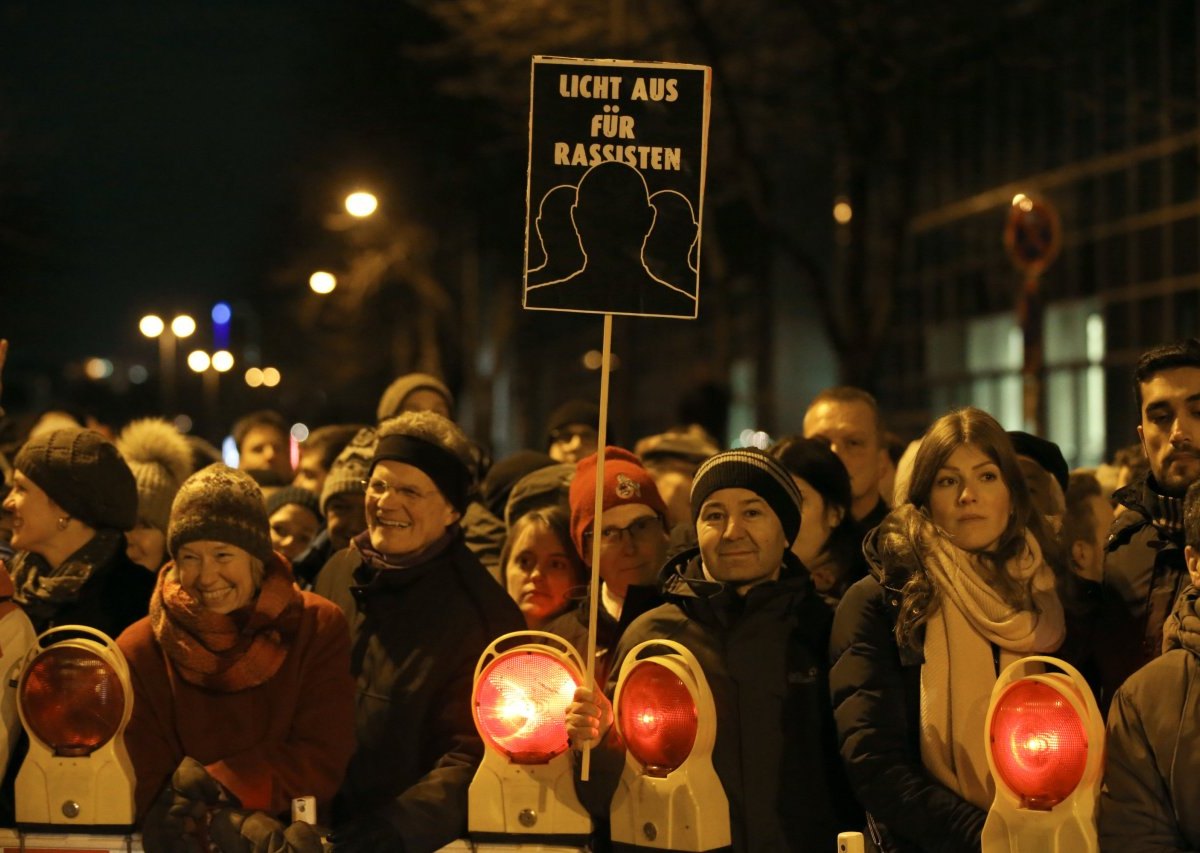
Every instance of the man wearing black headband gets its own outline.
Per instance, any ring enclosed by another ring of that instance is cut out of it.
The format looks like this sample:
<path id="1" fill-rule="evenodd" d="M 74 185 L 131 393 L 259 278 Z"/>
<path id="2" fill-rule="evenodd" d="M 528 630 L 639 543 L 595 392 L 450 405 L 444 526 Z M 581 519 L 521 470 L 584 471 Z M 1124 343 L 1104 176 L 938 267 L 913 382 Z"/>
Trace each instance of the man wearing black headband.
<path id="1" fill-rule="evenodd" d="M 387 850 L 432 851 L 466 834 L 466 793 L 483 751 L 469 709 L 474 669 L 481 651 L 497 636 L 524 628 L 524 619 L 514 603 L 465 546 L 459 522 L 467 504 L 470 481 L 468 439 L 451 421 L 433 412 L 407 412 L 380 425 L 377 446 L 367 472 L 365 498 L 367 529 L 330 560 L 317 579 L 315 591 L 335 601 L 347 615 L 353 646 L 352 669 L 357 682 L 356 749 L 334 807 L 332 840 L 337 853 Z"/>

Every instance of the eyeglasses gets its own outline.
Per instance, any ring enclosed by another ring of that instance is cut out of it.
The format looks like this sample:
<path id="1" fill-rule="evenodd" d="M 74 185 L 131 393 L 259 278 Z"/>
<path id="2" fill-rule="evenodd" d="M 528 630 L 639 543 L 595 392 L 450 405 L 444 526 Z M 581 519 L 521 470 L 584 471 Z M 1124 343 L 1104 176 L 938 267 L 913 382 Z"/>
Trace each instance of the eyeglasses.
<path id="1" fill-rule="evenodd" d="M 656 515 L 639 517 L 625 527 L 609 526 L 602 528 L 600 532 L 602 549 L 619 547 L 627 534 L 632 544 L 645 543 L 662 534 L 662 520 Z M 583 534 L 584 548 L 590 548 L 594 533 L 590 530 Z"/>
<path id="2" fill-rule="evenodd" d="M 551 443 L 561 442 L 565 443 L 577 438 L 583 441 L 595 441 L 598 437 L 598 433 L 596 429 L 590 426 L 582 425 L 574 425 L 555 429 L 550 434 Z"/>
<path id="3" fill-rule="evenodd" d="M 407 485 L 395 486 L 382 479 L 374 478 L 364 482 L 364 488 L 367 496 L 377 501 L 382 499 L 390 493 L 394 494 L 407 501 L 418 501 L 430 497 L 434 491 L 424 492 L 412 486 Z"/>

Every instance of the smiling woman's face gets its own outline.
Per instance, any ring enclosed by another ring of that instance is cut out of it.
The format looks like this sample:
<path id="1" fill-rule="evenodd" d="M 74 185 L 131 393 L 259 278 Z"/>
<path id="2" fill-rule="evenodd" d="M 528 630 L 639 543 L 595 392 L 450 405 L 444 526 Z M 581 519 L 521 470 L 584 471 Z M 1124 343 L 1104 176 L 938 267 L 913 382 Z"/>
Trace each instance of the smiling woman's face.
<path id="1" fill-rule="evenodd" d="M 963 444 L 956 448 L 938 470 L 929 498 L 931 519 L 946 532 L 957 546 L 968 551 L 988 551 L 994 549 L 1007 524 L 1011 511 L 1011 495 L 997 464 L 974 444 Z"/>
<path id="2" fill-rule="evenodd" d="M 175 569 L 180 586 L 205 609 L 220 614 L 227 614 L 246 606 L 253 600 L 256 594 L 254 559 L 248 552 L 234 545 L 217 541 L 201 540 L 187 543 L 179 548 L 175 561 Z"/>

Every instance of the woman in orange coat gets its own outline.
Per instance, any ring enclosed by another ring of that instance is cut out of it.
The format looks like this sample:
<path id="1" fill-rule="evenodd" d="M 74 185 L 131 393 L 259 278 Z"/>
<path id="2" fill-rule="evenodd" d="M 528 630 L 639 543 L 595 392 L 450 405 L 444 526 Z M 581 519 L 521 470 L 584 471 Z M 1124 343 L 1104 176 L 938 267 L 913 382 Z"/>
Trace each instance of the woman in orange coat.
<path id="1" fill-rule="evenodd" d="M 354 746 L 354 685 L 350 672 L 349 632 L 340 609 L 323 598 L 296 588 L 287 559 L 271 550 L 265 507 L 258 487 L 246 474 L 215 464 L 187 479 L 173 503 L 167 538 L 172 559 L 160 572 L 148 617 L 132 625 L 117 639 L 130 664 L 136 704 L 125 738 L 137 776 L 138 815 L 143 815 L 183 758 L 192 757 L 245 808 L 277 815 L 287 812 L 293 797 L 315 795 L 319 805 L 330 801 L 339 787 Z"/>

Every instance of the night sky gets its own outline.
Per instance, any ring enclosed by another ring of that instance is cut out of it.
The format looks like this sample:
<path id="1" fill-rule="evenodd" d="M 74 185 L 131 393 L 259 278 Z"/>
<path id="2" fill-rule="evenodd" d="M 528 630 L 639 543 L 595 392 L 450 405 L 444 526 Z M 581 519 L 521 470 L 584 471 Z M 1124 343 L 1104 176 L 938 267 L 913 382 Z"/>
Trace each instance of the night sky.
<path id="1" fill-rule="evenodd" d="M 338 116 L 321 108 L 338 85 L 353 83 L 354 57 L 345 47 L 348 29 L 337 27 L 332 7 L 310 2 L 181 2 L 117 5 L 83 1 L 62 3 L 0 2 L 0 335 L 11 340 L 7 402 L 23 383 L 61 372 L 67 362 L 94 355 L 154 362 L 156 348 L 137 333 L 137 320 L 145 311 L 206 313 L 215 300 L 254 292 L 284 250 L 277 241 L 323 146 L 336 147 Z M 325 188 L 331 199 L 343 187 Z"/>

